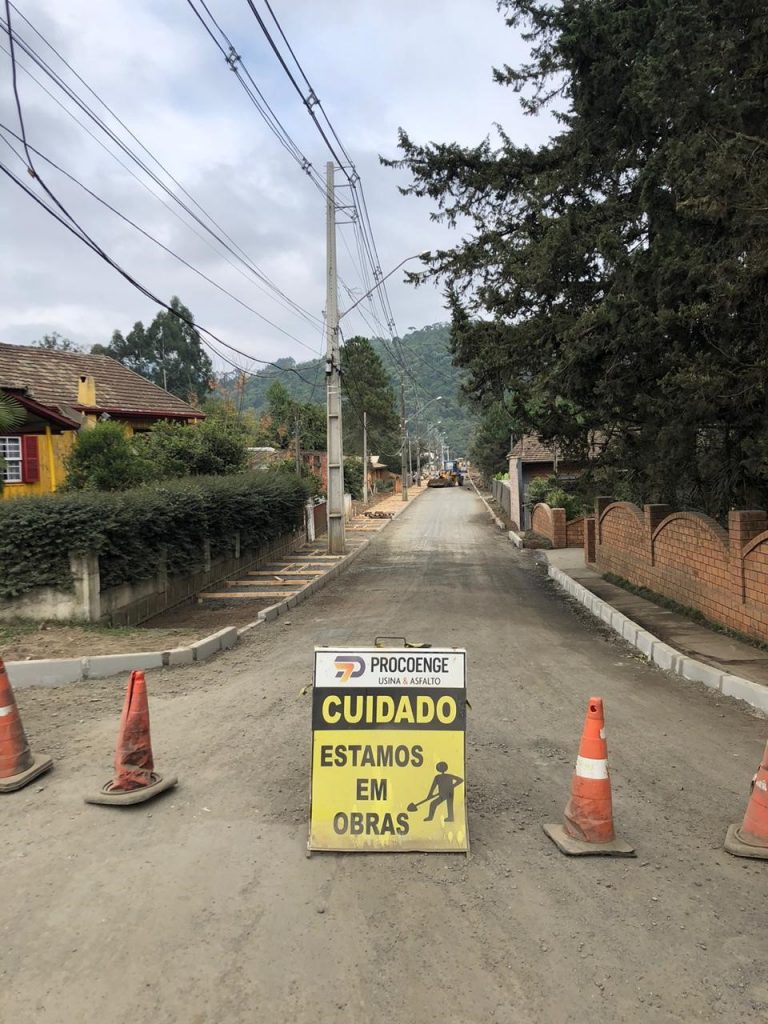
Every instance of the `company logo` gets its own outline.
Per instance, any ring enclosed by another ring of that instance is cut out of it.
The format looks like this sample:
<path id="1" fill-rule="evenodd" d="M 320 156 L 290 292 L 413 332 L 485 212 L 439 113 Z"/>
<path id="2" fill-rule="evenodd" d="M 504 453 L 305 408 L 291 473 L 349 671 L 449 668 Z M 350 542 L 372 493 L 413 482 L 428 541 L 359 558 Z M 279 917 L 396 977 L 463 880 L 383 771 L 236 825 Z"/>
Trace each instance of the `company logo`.
<path id="1" fill-rule="evenodd" d="M 358 678 L 363 675 L 365 668 L 365 661 L 360 657 L 352 655 L 340 655 L 335 660 L 334 664 L 337 671 L 335 677 L 343 683 L 347 682 L 351 679 Z"/>

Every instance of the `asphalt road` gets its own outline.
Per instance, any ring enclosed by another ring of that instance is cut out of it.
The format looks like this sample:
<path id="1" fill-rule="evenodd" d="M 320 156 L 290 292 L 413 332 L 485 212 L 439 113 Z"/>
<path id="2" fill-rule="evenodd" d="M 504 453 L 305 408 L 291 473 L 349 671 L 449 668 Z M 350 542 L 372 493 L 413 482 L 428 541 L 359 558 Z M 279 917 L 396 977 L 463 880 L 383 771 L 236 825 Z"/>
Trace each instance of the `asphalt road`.
<path id="1" fill-rule="evenodd" d="M 226 1024 L 264 1022 L 371 1024 L 599 1024 L 712 1021 L 766 1022 L 768 1014 L 766 903 L 768 864 L 731 858 L 721 848 L 727 824 L 741 819 L 768 725 L 741 706 L 651 668 L 574 607 L 492 525 L 475 494 L 459 489 L 427 492 L 375 540 L 349 572 L 284 619 L 256 630 L 251 640 L 206 666 L 149 674 L 157 769 L 180 774 L 177 791 L 141 808 L 120 810 L 84 805 L 82 796 L 108 779 L 124 680 L 17 694 L 33 746 L 58 758 L 53 774 L 0 802 L 0 1020 L 15 1024 Z M 467 791 L 472 855 L 306 855 L 310 700 L 299 691 L 310 680 L 313 644 L 365 644 L 384 633 L 468 649 L 471 710 L 468 723 Z M 587 697 L 605 697 L 617 830 L 638 848 L 637 860 L 567 859 L 549 842 L 540 825 L 562 817 Z"/>

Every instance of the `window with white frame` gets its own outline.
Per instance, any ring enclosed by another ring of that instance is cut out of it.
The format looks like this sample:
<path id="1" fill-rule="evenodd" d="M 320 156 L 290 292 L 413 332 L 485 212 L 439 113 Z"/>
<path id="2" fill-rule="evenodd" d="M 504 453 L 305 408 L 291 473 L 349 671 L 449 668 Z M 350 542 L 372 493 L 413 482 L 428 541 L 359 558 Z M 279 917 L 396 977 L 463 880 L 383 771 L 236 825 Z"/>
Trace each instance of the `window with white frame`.
<path id="1" fill-rule="evenodd" d="M 20 437 L 0 436 L 0 472 L 5 483 L 15 483 L 22 482 L 22 450 Z"/>

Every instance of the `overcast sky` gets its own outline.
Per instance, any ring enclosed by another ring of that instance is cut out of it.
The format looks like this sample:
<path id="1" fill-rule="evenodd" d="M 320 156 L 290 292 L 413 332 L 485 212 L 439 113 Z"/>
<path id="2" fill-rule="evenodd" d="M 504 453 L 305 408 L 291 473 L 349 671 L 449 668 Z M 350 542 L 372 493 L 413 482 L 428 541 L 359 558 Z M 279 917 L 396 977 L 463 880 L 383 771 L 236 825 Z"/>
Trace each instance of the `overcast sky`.
<path id="1" fill-rule="evenodd" d="M 325 210 L 322 196 L 273 137 L 184 0 L 17 0 L 17 7 L 258 266 L 292 299 L 318 317 L 325 306 Z M 273 9 L 319 98 L 361 175 L 384 274 L 405 257 L 452 241 L 447 230 L 431 223 L 429 201 L 402 197 L 396 189 L 406 176 L 379 165 L 378 155 L 396 156 L 397 128 L 403 126 L 415 141 L 479 142 L 499 121 L 517 142 L 535 144 L 547 137 L 552 125 L 523 116 L 513 91 L 493 84 L 491 66 L 521 61 L 526 49 L 489 0 L 272 0 Z M 321 349 L 321 330 L 283 308 L 188 227 L 189 218 L 176 206 L 177 217 L 110 156 L 116 148 L 88 121 L 109 153 L 64 111 L 77 108 L 20 52 L 19 88 L 29 143 L 226 289 L 305 344 L 292 340 L 199 278 L 39 160 L 47 185 L 111 256 L 164 300 L 177 293 L 201 323 L 256 359 L 291 355 L 300 361 Z M 56 330 L 84 346 L 108 341 L 114 329 L 129 330 L 136 320 L 150 321 L 158 309 L 62 228 L 5 176 L 0 174 L 0 340 L 23 344 Z M 208 0 L 208 4 L 292 138 L 322 174 L 329 154 L 244 0 Z M 403 285 L 401 270 L 387 284 L 399 332 L 446 319 L 440 292 Z M 362 293 L 351 227 L 339 227 L 339 270 L 348 285 Z M 13 27 L 91 103 L 97 104 L 18 14 Z M 2 51 L 1 121 L 18 132 L 8 56 Z M 36 189 L 15 155 L 0 141 L 0 160 Z M 353 311 L 345 323 L 345 333 L 374 333 Z M 110 120 L 135 151 L 140 147 Z M 53 99 L 24 70 L 30 68 Z M 341 292 L 341 309 L 353 300 Z"/>

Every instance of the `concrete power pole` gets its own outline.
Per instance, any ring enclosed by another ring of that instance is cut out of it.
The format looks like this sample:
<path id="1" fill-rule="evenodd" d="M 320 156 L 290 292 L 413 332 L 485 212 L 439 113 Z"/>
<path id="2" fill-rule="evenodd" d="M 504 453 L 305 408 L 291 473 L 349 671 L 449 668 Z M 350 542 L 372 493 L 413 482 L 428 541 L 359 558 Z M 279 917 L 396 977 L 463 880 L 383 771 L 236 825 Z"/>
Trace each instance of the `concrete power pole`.
<path id="1" fill-rule="evenodd" d="M 363 459 L 363 503 L 367 504 L 369 496 L 368 491 L 368 459 L 367 436 L 367 412 L 363 411 Z"/>
<path id="2" fill-rule="evenodd" d="M 406 468 L 407 450 L 406 428 L 405 407 L 405 398 L 404 377 L 401 373 L 400 384 L 401 424 L 401 445 L 402 443 L 401 455 L 402 501 L 408 501 L 408 489 Z"/>
<path id="3" fill-rule="evenodd" d="M 328 458 L 327 547 L 328 554 L 340 555 L 345 553 L 344 492 L 343 465 L 341 383 L 339 323 L 336 254 L 336 215 L 334 185 L 334 162 L 328 162 L 326 166 L 327 258 L 327 288 L 326 311 L 327 333 L 326 373 L 327 395 L 327 454 Z"/>

